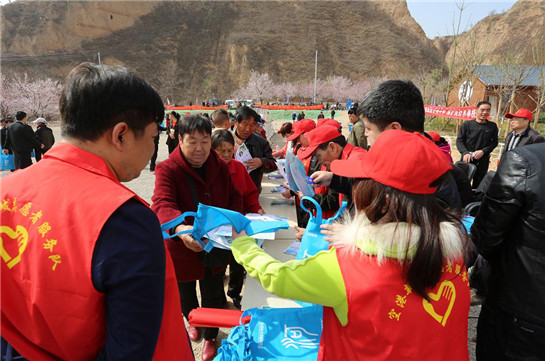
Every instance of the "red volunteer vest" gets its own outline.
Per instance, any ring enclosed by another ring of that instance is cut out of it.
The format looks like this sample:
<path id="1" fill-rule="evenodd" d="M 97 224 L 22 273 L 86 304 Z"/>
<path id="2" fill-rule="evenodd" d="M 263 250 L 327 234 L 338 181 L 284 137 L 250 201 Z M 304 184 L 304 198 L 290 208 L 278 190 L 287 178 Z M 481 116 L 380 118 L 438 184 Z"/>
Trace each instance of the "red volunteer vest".
<path id="1" fill-rule="evenodd" d="M 2 294 L 1 331 L 3 337 L 26 358 L 38 360 L 90 360 L 96 357 L 105 343 L 105 309 L 104 294 L 97 292 L 93 286 L 90 272 L 95 243 L 105 222 L 118 207 L 131 198 L 135 198 L 148 205 L 120 183 L 101 158 L 69 144 L 61 143 L 54 146 L 39 163 L 2 179 L 1 217 Z M 154 358 L 158 360 L 193 360 L 182 317 L 175 275 L 171 259 L 167 254 L 164 313 Z"/>
<path id="2" fill-rule="evenodd" d="M 470 303 L 468 277 L 467 272 L 462 262 L 449 263 L 445 265 L 444 272 L 438 285 L 429 293 L 430 301 L 426 301 L 414 292 L 402 278 L 402 269 L 397 260 L 389 260 L 379 266 L 375 257 L 370 257 L 358 251 L 354 252 L 340 245 L 337 249 L 337 256 L 346 287 L 348 306 L 348 322 L 346 326 L 341 326 L 332 308 L 324 307 L 323 329 L 318 360 L 449 360 L 453 361 L 469 359 L 467 344 L 467 321 Z"/>

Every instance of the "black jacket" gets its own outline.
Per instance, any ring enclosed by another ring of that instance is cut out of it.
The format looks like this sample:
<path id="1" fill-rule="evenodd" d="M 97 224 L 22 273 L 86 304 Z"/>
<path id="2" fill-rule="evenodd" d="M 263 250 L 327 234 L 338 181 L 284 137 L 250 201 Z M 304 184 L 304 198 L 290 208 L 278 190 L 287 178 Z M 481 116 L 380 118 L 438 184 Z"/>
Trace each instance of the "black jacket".
<path id="1" fill-rule="evenodd" d="M 471 120 L 463 123 L 460 128 L 457 138 L 456 143 L 457 148 L 463 158 L 464 155 L 477 150 L 482 150 L 484 154 L 483 158 L 486 159 L 490 157 L 491 152 L 495 149 L 498 144 L 498 130 L 497 125 L 493 122 L 479 123 L 475 120 Z"/>
<path id="2" fill-rule="evenodd" d="M 0 129 L 0 145 L 3 150 L 5 147 L 4 145 L 6 141 L 7 137 L 7 133 L 8 131 L 7 127 Z M 5 148 L 9 150 L 9 154 L 12 154 L 11 148 L 9 147 Z"/>
<path id="3" fill-rule="evenodd" d="M 43 126 L 39 126 L 35 132 L 36 137 L 40 143 L 44 145 L 44 148 L 41 150 L 42 154 L 48 151 L 53 146 L 55 142 L 55 138 L 52 129 L 44 125 Z"/>
<path id="4" fill-rule="evenodd" d="M 270 145 L 268 141 L 259 134 L 254 132 L 244 141 L 252 157 L 261 159 L 263 163 L 262 167 L 252 170 L 249 174 L 252 180 L 258 189 L 261 194 L 261 186 L 263 175 L 263 173 L 269 173 L 277 169 L 275 159 L 272 155 L 272 150 Z"/>
<path id="5" fill-rule="evenodd" d="M 26 152 L 30 153 L 35 148 L 39 149 L 41 147 L 41 143 L 35 138 L 34 132 L 30 126 L 20 121 L 17 121 L 8 127 L 8 135 L 3 146 L 4 149 L 10 147 L 14 153 L 22 153 Z"/>
<path id="6" fill-rule="evenodd" d="M 487 303 L 492 307 L 497 307 L 521 320 L 545 327 L 545 161 L 545 142 L 516 148 L 506 154 L 495 175 L 486 194 L 471 230 L 472 237 L 479 251 L 489 262 L 491 269 L 488 285 L 489 292 Z"/>
<path id="7" fill-rule="evenodd" d="M 539 132 L 529 127 L 521 133 L 519 142 L 516 144 L 515 148 L 521 146 L 544 142 L 545 142 L 545 138 Z M 506 153 L 509 145 L 511 141 L 515 134 L 512 130 L 507 136 L 505 140 L 505 146 L 504 150 L 500 159 L 503 159 L 503 157 Z"/>

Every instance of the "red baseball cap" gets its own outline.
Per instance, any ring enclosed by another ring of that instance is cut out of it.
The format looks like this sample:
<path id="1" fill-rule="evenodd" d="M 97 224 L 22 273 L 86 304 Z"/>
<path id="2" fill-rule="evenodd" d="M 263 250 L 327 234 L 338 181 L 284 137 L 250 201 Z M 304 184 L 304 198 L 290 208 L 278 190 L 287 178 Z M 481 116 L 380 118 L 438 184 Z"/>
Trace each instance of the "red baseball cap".
<path id="1" fill-rule="evenodd" d="M 316 123 L 311 119 L 303 119 L 294 123 L 293 124 L 293 133 L 290 137 L 286 138 L 287 141 L 291 141 L 296 139 L 302 134 L 310 131 L 316 128 Z"/>
<path id="2" fill-rule="evenodd" d="M 434 142 L 439 142 L 441 137 L 439 133 L 432 131 L 428 131 L 427 134 L 431 137 Z"/>
<path id="3" fill-rule="evenodd" d="M 331 163 L 331 172 L 343 176 L 355 178 L 370 178 L 380 183 L 405 192 L 416 194 L 433 194 L 437 188 L 429 185 L 452 168 L 443 153 L 433 142 L 420 133 L 412 133 L 400 130 L 386 130 L 379 136 L 365 157 L 358 159 L 336 160 Z"/>
<path id="4" fill-rule="evenodd" d="M 319 127 L 323 125 L 331 125 L 336 127 L 339 129 L 341 128 L 341 124 L 337 121 L 333 119 L 329 118 L 320 118 L 322 119 L 318 119 L 318 122 L 317 127 Z"/>
<path id="5" fill-rule="evenodd" d="M 516 117 L 521 118 L 525 118 L 531 121 L 533 120 L 533 115 L 531 111 L 527 109 L 521 108 L 515 113 L 508 113 L 504 116 L 507 118 L 511 118 Z"/>
<path id="6" fill-rule="evenodd" d="M 305 134 L 305 135 L 309 140 L 309 144 L 306 149 L 302 150 L 298 153 L 298 157 L 302 159 L 306 158 L 312 155 L 319 145 L 323 143 L 328 142 L 342 135 L 340 131 L 337 127 L 330 125 L 323 125 L 319 127 Z"/>

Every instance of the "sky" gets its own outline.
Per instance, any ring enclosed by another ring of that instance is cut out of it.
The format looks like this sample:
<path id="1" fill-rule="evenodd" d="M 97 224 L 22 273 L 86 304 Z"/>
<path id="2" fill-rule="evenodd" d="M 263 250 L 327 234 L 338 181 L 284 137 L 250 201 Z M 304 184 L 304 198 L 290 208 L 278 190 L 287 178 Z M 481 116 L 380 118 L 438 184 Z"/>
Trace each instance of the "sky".
<path id="1" fill-rule="evenodd" d="M 453 26 L 458 24 L 459 12 L 457 4 L 461 4 L 461 0 L 407 0 L 409 10 L 412 16 L 422 27 L 428 38 L 432 39 L 437 36 L 453 35 Z M 483 18 L 487 16 L 493 11 L 497 13 L 504 13 L 517 1 L 513 0 L 495 1 L 491 0 L 471 1 L 465 0 L 464 5 L 465 9 L 462 13 L 460 32 L 467 30 Z M 4 4 L 9 2 L 9 0 L 0 0 L 0 4 Z"/>
<path id="2" fill-rule="evenodd" d="M 454 26 L 458 26 L 460 11 L 458 6 L 463 2 L 450 0 L 407 0 L 409 10 L 414 19 L 418 22 L 425 32 L 427 37 L 431 39 L 437 36 L 453 35 Z M 463 4 L 464 8 L 460 25 L 460 33 L 470 28 L 493 11 L 499 14 L 507 11 L 516 1 L 512 0 L 498 1 L 485 0 L 477 1 L 466 1 Z"/>

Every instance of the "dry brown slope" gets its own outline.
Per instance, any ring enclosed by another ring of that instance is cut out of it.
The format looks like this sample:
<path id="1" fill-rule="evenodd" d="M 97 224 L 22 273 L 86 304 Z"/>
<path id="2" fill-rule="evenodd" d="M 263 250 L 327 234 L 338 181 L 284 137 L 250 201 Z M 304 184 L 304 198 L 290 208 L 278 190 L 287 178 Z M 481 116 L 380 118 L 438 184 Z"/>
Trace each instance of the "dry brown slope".
<path id="1" fill-rule="evenodd" d="M 160 78 L 165 72 L 165 65 L 170 59 L 177 62 L 181 100 L 187 101 L 213 94 L 223 99 L 244 83 L 252 69 L 269 73 L 275 81 L 311 80 L 314 75 L 314 51 L 319 50 L 319 77 L 323 79 L 331 75 L 341 75 L 355 79 L 370 75 L 400 76 L 425 67 L 441 67 L 442 58 L 409 13 L 405 1 L 343 1 L 219 2 L 156 2 L 151 4 L 136 2 L 110 2 L 108 7 L 100 3 L 47 2 L 39 12 L 52 15 L 38 18 L 28 4 L 20 3 L 17 11 L 10 10 L 8 24 L 2 28 L 2 49 L 9 55 L 59 54 L 71 52 L 84 54 L 68 59 L 57 57 L 48 62 L 46 56 L 41 62 L 40 71 L 61 76 L 74 64 L 83 60 L 92 60 L 98 50 L 107 62 L 126 64 L 160 87 Z M 35 60 L 27 59 L 16 62 L 7 62 L 2 65 L 18 70 L 34 68 Z M 31 18 L 33 25 L 16 25 Z M 124 19 L 113 13 L 114 8 L 119 13 L 125 14 Z"/>
<path id="2" fill-rule="evenodd" d="M 505 13 L 488 16 L 475 25 L 472 29 L 461 35 L 459 39 L 459 46 L 457 50 L 456 63 L 469 63 L 476 62 L 480 64 L 494 65 L 505 61 L 526 64 L 532 64 L 532 46 L 539 46 L 545 49 L 545 0 L 519 0 Z M 448 64 L 453 54 L 452 47 L 445 58 Z M 472 57 L 472 53 L 477 54 Z"/>

